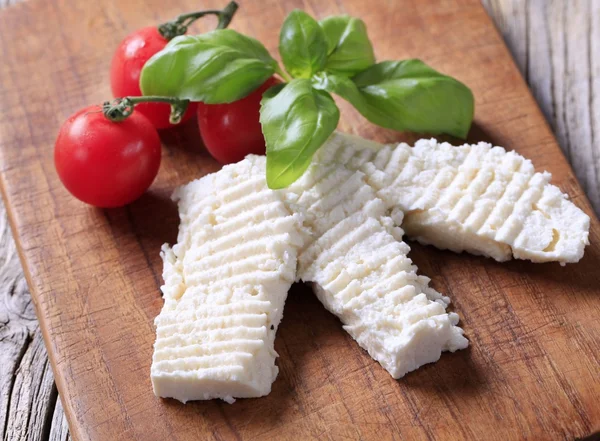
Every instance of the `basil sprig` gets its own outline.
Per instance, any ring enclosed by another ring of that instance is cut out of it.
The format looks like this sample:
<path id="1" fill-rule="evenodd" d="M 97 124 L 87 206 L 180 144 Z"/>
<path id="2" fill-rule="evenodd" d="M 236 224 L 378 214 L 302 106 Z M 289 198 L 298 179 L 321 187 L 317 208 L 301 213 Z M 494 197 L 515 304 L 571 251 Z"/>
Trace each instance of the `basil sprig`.
<path id="1" fill-rule="evenodd" d="M 294 10 L 288 16 L 284 22 L 280 34 L 280 40 L 279 49 L 283 63 L 287 71 L 295 78 L 310 78 L 314 74 L 322 70 L 325 66 L 328 56 L 328 44 L 325 33 L 317 21 L 313 18 L 304 12 L 299 10 Z"/>
<path id="2" fill-rule="evenodd" d="M 327 39 L 328 47 L 328 55 L 325 68 L 328 72 L 350 76 L 359 72 L 369 67 L 375 63 L 375 58 L 372 45 L 368 37 L 365 24 L 362 20 L 345 15 L 340 16 L 334 16 L 323 19 L 319 23 L 323 29 Z"/>
<path id="3" fill-rule="evenodd" d="M 313 155 L 334 131 L 337 126 L 340 114 L 337 106 L 329 93 L 313 88 L 309 79 L 293 79 L 289 84 L 272 87 L 264 94 L 261 103 L 260 120 L 267 147 L 267 166 L 266 175 L 269 188 L 277 189 L 286 187 L 300 177 L 309 166 Z"/>
<path id="4" fill-rule="evenodd" d="M 336 94 L 348 101 L 369 121 L 380 126 L 401 131 L 407 130 L 437 134 L 445 133 L 461 138 L 466 138 L 473 118 L 474 110 L 474 100 L 470 89 L 458 81 L 448 76 L 441 74 L 417 59 L 401 61 L 387 61 L 375 64 L 351 78 L 323 72 L 313 77 L 313 87 Z"/>
<path id="5" fill-rule="evenodd" d="M 474 99 L 470 89 L 459 81 L 436 71 L 418 59 L 377 62 L 363 21 L 346 15 L 327 18 L 318 22 L 303 11 L 295 10 L 286 18 L 280 33 L 279 50 L 284 65 L 291 78 L 287 76 L 260 42 L 231 30 L 217 30 L 198 36 L 177 37 L 147 62 L 142 71 L 140 86 L 145 95 L 164 95 L 212 104 L 232 102 L 248 95 L 276 72 L 288 83 L 271 87 L 262 95 L 260 120 L 267 147 L 267 182 L 270 188 L 285 188 L 299 178 L 308 167 L 314 154 L 334 131 L 339 121 L 339 111 L 330 93 L 336 94 L 348 101 L 368 120 L 383 127 L 436 134 L 446 133 L 461 138 L 466 137 L 473 119 Z"/>
<path id="6" fill-rule="evenodd" d="M 212 104 L 229 103 L 245 97 L 266 81 L 276 71 L 277 63 L 260 42 L 230 29 L 212 31 L 198 36 L 186 35 L 177 37 L 170 41 L 165 48 L 147 61 L 141 72 L 140 87 L 144 95 L 174 96 L 180 98 Z"/>

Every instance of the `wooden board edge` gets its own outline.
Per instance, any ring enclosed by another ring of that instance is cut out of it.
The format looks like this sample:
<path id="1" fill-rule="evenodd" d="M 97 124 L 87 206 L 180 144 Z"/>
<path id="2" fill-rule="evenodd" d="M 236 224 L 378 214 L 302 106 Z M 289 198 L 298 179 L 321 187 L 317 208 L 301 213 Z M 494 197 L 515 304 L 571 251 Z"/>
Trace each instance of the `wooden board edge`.
<path id="1" fill-rule="evenodd" d="M 34 284 L 27 255 L 23 248 L 17 226 L 17 216 L 9 202 L 9 186 L 5 180 L 5 173 L 0 170 L 0 192 L 6 204 L 7 216 L 14 239 L 18 255 L 29 287 L 42 334 L 52 369 L 55 374 L 58 370 L 56 363 L 54 351 L 49 333 L 49 329 L 45 315 L 41 313 L 36 285 Z M 527 90 L 528 99 L 535 104 L 536 117 L 544 121 L 544 125 L 552 136 L 555 147 L 559 152 L 566 166 L 574 178 L 575 176 L 573 169 L 559 145 L 555 135 L 543 114 L 540 107 L 508 48 L 499 31 L 481 4 L 476 6 L 484 10 L 488 26 L 493 27 L 496 37 L 501 43 L 514 69 L 518 72 L 518 77 Z M 67 418 L 72 436 L 74 440 L 84 439 L 80 430 L 79 424 L 74 420 L 76 412 L 70 406 L 70 402 L 65 398 L 68 393 L 61 375 L 55 375 L 55 380 Z M 578 180 L 577 187 L 580 194 L 578 203 L 590 217 L 593 225 L 599 221 L 588 198 Z M 599 439 L 593 437 L 597 434 L 591 434 L 585 439 Z"/>
<path id="2" fill-rule="evenodd" d="M 29 267 L 29 263 L 18 234 L 17 223 L 12 206 L 9 202 L 4 172 L 0 172 L 0 193 L 4 202 L 8 220 L 15 244 L 16 249 L 31 296 L 35 312 L 48 356 L 60 400 L 69 426 L 69 430 L 72 440 L 76 441 L 83 439 L 79 431 L 79 425 L 75 423 L 72 419 L 75 413 L 66 397 L 68 393 L 61 376 L 57 375 L 58 369 L 56 362 L 48 325 L 47 326 L 45 315 L 40 312 L 38 293 Z"/>

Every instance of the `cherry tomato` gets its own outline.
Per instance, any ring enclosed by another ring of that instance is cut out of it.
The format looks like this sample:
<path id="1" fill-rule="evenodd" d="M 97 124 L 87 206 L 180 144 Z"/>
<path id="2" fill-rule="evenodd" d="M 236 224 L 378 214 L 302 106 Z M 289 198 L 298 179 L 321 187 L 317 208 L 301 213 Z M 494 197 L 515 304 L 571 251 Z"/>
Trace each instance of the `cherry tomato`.
<path id="1" fill-rule="evenodd" d="M 133 201 L 142 195 L 155 179 L 161 160 L 161 146 L 159 137 L 151 122 L 137 110 L 122 122 L 112 122 L 104 117 L 100 106 L 91 106 L 79 111 L 67 119 L 60 129 L 55 145 L 54 156 L 56 170 L 62 182 L 71 194 L 82 201 L 95 206 L 105 208 L 122 206 Z"/>
<path id="2" fill-rule="evenodd" d="M 201 136 L 207 149 L 216 160 L 223 164 L 234 163 L 239 161 L 249 154 L 265 154 L 265 142 L 259 120 L 260 102 L 263 94 L 269 87 L 281 83 L 277 78 L 271 77 L 255 91 L 243 99 L 227 104 L 221 104 L 209 105 L 198 102 L 198 120 Z"/>
<path id="3" fill-rule="evenodd" d="M 168 41 L 161 35 L 156 27 L 147 27 L 138 30 L 125 38 L 119 45 L 113 57 L 110 75 L 112 92 L 115 97 L 136 96 L 142 96 L 139 84 L 141 70 L 148 59 L 164 48 Z M 169 123 L 170 105 L 165 103 L 144 103 L 136 105 L 136 111 L 145 115 L 157 129 L 174 127 Z M 182 123 L 192 117 L 196 110 L 196 103 L 191 103 L 181 121 Z"/>

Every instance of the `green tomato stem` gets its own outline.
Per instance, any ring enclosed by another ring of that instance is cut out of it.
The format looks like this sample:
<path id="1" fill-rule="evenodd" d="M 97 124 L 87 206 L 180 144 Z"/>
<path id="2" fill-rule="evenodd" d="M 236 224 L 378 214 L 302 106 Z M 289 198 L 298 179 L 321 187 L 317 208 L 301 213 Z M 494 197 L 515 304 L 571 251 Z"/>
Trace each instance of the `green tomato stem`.
<path id="1" fill-rule="evenodd" d="M 120 122 L 124 120 L 132 114 L 136 104 L 152 102 L 157 103 L 167 103 L 171 105 L 171 112 L 169 120 L 171 124 L 178 124 L 181 120 L 187 109 L 190 101 L 186 99 L 180 99 L 172 97 L 158 96 L 141 96 L 137 97 L 129 97 L 117 98 L 112 101 L 107 101 L 103 103 L 103 113 L 106 118 L 113 122 Z"/>
<path id="2" fill-rule="evenodd" d="M 289 82 L 291 81 L 291 77 L 286 74 L 279 65 L 278 63 L 275 68 L 275 72 L 285 80 L 283 81 Z"/>
<path id="3" fill-rule="evenodd" d="M 159 33 L 167 40 L 171 40 L 177 36 L 184 35 L 187 31 L 189 26 L 198 19 L 208 15 L 216 15 L 218 18 L 218 24 L 216 29 L 224 29 L 228 26 L 239 6 L 235 1 L 231 1 L 223 10 L 205 10 L 181 15 L 169 22 L 164 23 L 158 26 Z"/>

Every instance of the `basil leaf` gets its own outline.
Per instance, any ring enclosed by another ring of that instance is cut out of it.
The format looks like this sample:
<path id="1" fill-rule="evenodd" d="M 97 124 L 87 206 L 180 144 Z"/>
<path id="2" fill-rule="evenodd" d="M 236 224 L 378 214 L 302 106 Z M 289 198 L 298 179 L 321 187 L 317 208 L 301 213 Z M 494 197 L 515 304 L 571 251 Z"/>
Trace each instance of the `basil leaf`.
<path id="1" fill-rule="evenodd" d="M 238 100 L 248 95 L 263 83 L 274 73 L 277 64 L 262 44 L 256 40 L 229 29 L 211 31 L 201 35 L 176 37 L 163 49 L 146 62 L 141 72 L 140 85 L 143 95 L 169 96 L 212 104 L 227 103 Z"/>
<path id="2" fill-rule="evenodd" d="M 267 147 L 267 166 L 266 175 L 269 188 L 276 189 L 287 187 L 301 176 L 310 164 L 314 153 L 319 149 L 336 128 L 339 120 L 339 110 L 330 94 L 324 91 L 314 89 L 308 79 L 295 79 L 287 84 L 273 87 L 266 91 L 261 101 L 260 120 Z"/>
<path id="3" fill-rule="evenodd" d="M 348 101 L 368 120 L 380 126 L 401 131 L 406 130 L 436 134 L 444 133 L 465 139 L 473 119 L 474 109 L 473 94 L 467 86 L 452 78 L 439 73 L 419 60 L 389 61 L 379 63 L 360 73 L 351 79 L 335 75 L 319 74 L 313 79 L 314 87 L 337 94 Z"/>
<path id="4" fill-rule="evenodd" d="M 329 72 L 342 75 L 351 76 L 369 67 L 375 63 L 375 58 L 372 46 L 367 34 L 365 23 L 362 20 L 345 15 L 329 17 L 324 19 L 319 22 L 324 31 L 328 45 L 328 56 L 325 68 Z"/>
<path id="5" fill-rule="evenodd" d="M 327 58 L 327 43 L 324 32 L 317 21 L 305 12 L 298 10 L 294 10 L 288 16 L 283 24 L 280 34 L 279 50 L 286 69 L 294 78 L 309 78 L 315 73 L 323 69 Z"/>
<path id="6" fill-rule="evenodd" d="M 368 100 L 366 95 L 362 93 L 351 79 L 345 76 L 332 74 L 324 72 L 320 72 L 311 79 L 314 88 L 336 94 L 349 102 L 367 119 L 377 125 L 388 128 L 395 128 L 398 124 L 397 120 L 384 109 L 371 104 Z"/>

